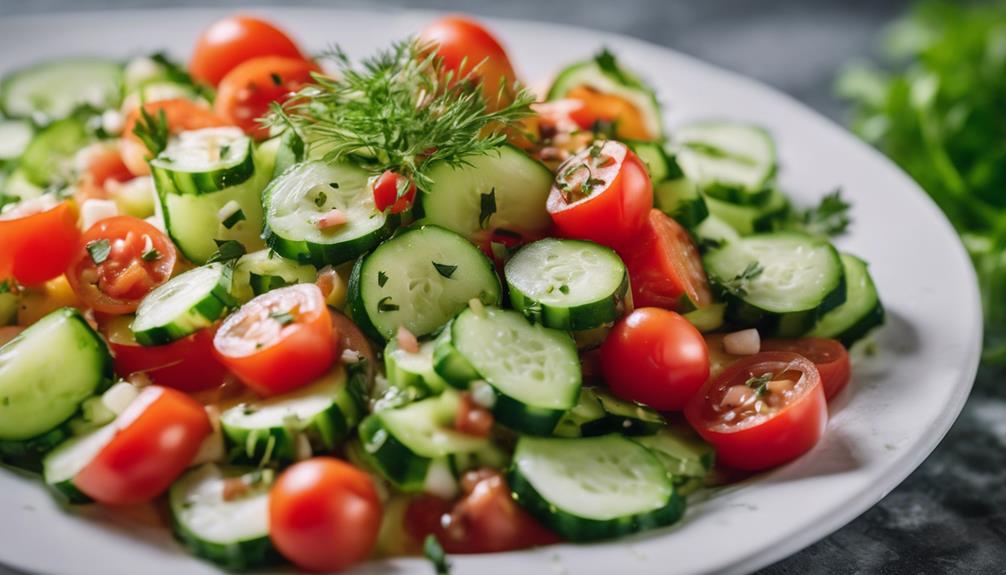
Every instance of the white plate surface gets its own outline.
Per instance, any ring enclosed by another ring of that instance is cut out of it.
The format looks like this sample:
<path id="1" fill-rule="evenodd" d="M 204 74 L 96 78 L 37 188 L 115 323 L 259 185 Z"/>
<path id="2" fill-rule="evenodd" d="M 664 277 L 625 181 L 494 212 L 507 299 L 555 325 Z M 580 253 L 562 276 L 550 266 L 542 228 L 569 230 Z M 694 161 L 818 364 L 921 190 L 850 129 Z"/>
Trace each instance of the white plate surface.
<path id="1" fill-rule="evenodd" d="M 839 247 L 867 258 L 889 313 L 889 323 L 878 336 L 880 354 L 856 365 L 853 385 L 835 401 L 827 436 L 812 452 L 792 464 L 727 489 L 691 507 L 679 525 L 604 545 L 566 545 L 490 556 L 454 558 L 455 574 L 510 575 L 514 573 L 660 575 L 671 573 L 748 572 L 782 558 L 831 533 L 873 505 L 913 471 L 936 446 L 958 414 L 970 390 L 979 359 L 981 332 L 980 305 L 974 274 L 963 247 L 938 209 L 908 177 L 877 153 L 835 125 L 787 97 L 747 79 L 662 48 L 628 38 L 554 25 L 500 20 L 488 22 L 504 42 L 521 76 L 533 84 L 569 62 L 586 57 L 605 45 L 652 82 L 666 106 L 669 128 L 692 119 L 722 117 L 755 121 L 766 125 L 778 139 L 782 186 L 799 202 L 809 204 L 839 185 L 854 204 L 852 233 L 837 242 Z M 170 538 L 167 531 L 135 516 L 93 509 L 73 514 L 61 510 L 37 481 L 2 470 L 0 478 L 0 563 L 37 574 L 180 575 L 217 573 L 213 567 L 187 556 Z M 175 56 L 187 56 L 200 30 L 225 11 L 186 9 L 5 18 L 0 23 L 0 72 L 45 58 L 81 54 L 124 56 L 167 47 Z M 421 28 L 433 14 L 408 12 L 379 13 L 310 9 L 257 10 L 281 24 L 309 49 L 319 50 L 337 41 L 353 55 L 363 55 Z M 423 560 L 401 559 L 367 564 L 353 573 L 431 573 Z"/>

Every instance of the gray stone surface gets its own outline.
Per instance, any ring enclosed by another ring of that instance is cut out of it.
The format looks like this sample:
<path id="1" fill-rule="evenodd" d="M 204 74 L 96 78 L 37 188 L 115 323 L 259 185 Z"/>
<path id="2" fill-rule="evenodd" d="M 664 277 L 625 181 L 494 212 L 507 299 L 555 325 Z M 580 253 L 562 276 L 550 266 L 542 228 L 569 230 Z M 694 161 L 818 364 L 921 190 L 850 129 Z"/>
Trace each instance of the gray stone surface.
<path id="1" fill-rule="evenodd" d="M 688 1 L 632 0 L 575 2 L 552 0 L 395 0 L 387 3 L 300 1 L 286 4 L 326 6 L 403 6 L 466 12 L 484 15 L 543 20 L 590 27 L 631 35 L 686 52 L 705 60 L 753 76 L 792 95 L 835 120 L 843 119 L 843 105 L 833 97 L 833 79 L 845 61 L 871 55 L 876 34 L 907 6 L 904 0 L 698 0 Z M 935 453 L 907 480 L 871 510 L 826 539 L 762 572 L 769 574 L 866 573 L 904 574 L 967 573 L 1006 573 L 1006 390 L 1001 385 L 1006 369 L 983 369 L 965 412 Z M 0 0 L 0 19 L 10 14 L 163 5 L 233 5 L 219 0 L 128 0 Z M 248 1 L 239 4 L 244 7 L 278 2 Z"/>

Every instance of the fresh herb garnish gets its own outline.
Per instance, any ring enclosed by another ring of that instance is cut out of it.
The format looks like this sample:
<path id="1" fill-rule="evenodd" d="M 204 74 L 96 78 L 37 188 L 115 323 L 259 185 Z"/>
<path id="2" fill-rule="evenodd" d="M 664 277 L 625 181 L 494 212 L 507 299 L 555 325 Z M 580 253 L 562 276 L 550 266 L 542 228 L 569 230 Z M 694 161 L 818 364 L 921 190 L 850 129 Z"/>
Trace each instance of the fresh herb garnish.
<path id="1" fill-rule="evenodd" d="M 151 262 L 156 261 L 161 258 L 161 253 L 155 248 L 152 247 L 141 253 L 141 259 L 146 262 Z"/>
<path id="2" fill-rule="evenodd" d="M 789 226 L 815 235 L 834 236 L 844 234 L 851 222 L 849 211 L 852 206 L 841 197 L 841 189 L 837 189 L 823 198 L 818 206 L 802 211 L 795 211 Z"/>
<path id="3" fill-rule="evenodd" d="M 219 154 L 220 158 L 226 158 L 231 148 L 230 144 L 222 144 L 219 149 Z"/>
<path id="4" fill-rule="evenodd" d="M 396 311 L 400 309 L 398 305 L 393 303 L 391 296 L 386 296 L 379 301 L 377 306 L 378 312 L 387 312 Z"/>
<path id="5" fill-rule="evenodd" d="M 217 246 L 217 251 L 208 258 L 207 263 L 222 262 L 230 262 L 238 259 L 246 253 L 246 249 L 243 244 L 235 240 L 225 240 L 213 239 Z"/>
<path id="6" fill-rule="evenodd" d="M 281 326 L 285 326 L 295 321 L 295 318 L 290 312 L 280 311 L 269 313 L 269 318 L 270 318 L 278 322 Z"/>
<path id="7" fill-rule="evenodd" d="M 12 282 L 8 279 L 0 281 L 0 294 L 11 293 L 13 291 Z"/>
<path id="8" fill-rule="evenodd" d="M 378 271 L 378 283 L 379 287 L 384 287 L 388 280 L 388 275 L 383 271 Z"/>
<path id="9" fill-rule="evenodd" d="M 758 261 L 752 261 L 738 274 L 733 278 L 727 282 L 727 288 L 737 296 L 742 297 L 747 295 L 747 288 L 750 281 L 760 276 L 765 270 Z"/>
<path id="10" fill-rule="evenodd" d="M 274 72 L 270 74 L 270 77 L 272 81 L 275 86 L 281 86 L 283 82 L 281 76 L 277 73 Z"/>
<path id="11" fill-rule="evenodd" d="M 424 541 L 423 548 L 424 555 L 432 564 L 437 575 L 449 575 L 451 570 L 451 565 L 443 548 L 434 535 L 429 534 Z"/>
<path id="12" fill-rule="evenodd" d="M 314 200 L 315 205 L 320 208 L 324 206 L 327 201 L 327 195 L 324 191 L 319 191 Z"/>
<path id="13" fill-rule="evenodd" d="M 456 270 L 458 266 L 454 265 L 443 264 L 436 262 L 432 262 L 432 264 L 440 275 L 445 278 L 450 279 Z"/>
<path id="14" fill-rule="evenodd" d="M 330 182 L 329 185 L 332 189 L 338 189 L 340 188 L 340 184 L 337 182 Z"/>
<path id="15" fill-rule="evenodd" d="M 496 213 L 497 209 L 495 187 L 492 187 L 489 193 L 480 194 L 480 206 L 479 225 L 481 229 L 485 229 L 491 216 Z"/>
<path id="16" fill-rule="evenodd" d="M 766 373 L 759 376 L 753 376 L 746 380 L 745 385 L 755 391 L 757 397 L 759 397 L 767 393 L 767 384 L 772 381 L 774 377 L 772 373 Z"/>
<path id="17" fill-rule="evenodd" d="M 246 220 L 245 212 L 240 208 L 235 211 L 226 217 L 221 223 L 226 229 L 230 229 L 234 227 L 238 222 Z"/>
<path id="18" fill-rule="evenodd" d="M 111 246 L 109 240 L 103 238 L 88 242 L 85 247 L 89 254 L 92 261 L 95 265 L 100 265 L 109 258 Z"/>
<path id="19" fill-rule="evenodd" d="M 133 134 L 137 136 L 144 144 L 150 153 L 152 157 L 156 157 L 167 148 L 170 134 L 165 112 L 163 108 L 159 109 L 155 115 L 151 115 L 147 110 L 145 106 L 140 106 L 140 117 L 137 121 L 133 129 Z"/>
<path id="20" fill-rule="evenodd" d="M 565 284 L 563 284 L 558 287 L 559 291 L 563 294 L 569 294 L 570 290 L 569 286 Z"/>

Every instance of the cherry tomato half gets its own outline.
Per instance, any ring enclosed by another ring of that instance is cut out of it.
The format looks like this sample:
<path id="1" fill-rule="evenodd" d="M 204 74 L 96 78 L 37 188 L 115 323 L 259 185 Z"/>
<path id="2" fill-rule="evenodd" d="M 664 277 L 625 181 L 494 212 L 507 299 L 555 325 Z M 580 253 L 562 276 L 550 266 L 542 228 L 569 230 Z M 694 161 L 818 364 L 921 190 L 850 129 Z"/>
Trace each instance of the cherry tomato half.
<path id="1" fill-rule="evenodd" d="M 238 378 L 259 395 L 268 396 L 285 393 L 309 383 L 323 374 L 331 367 L 335 354 L 333 342 L 333 324 L 320 289 L 314 284 L 297 284 L 268 292 L 251 300 L 224 321 L 214 338 L 214 346 L 217 356 Z"/>
<path id="2" fill-rule="evenodd" d="M 712 304 L 713 300 L 699 250 L 686 230 L 672 218 L 657 209 L 651 209 L 645 224 L 633 243 L 620 251 L 629 273 L 634 305 L 659 307 L 686 312 L 696 307 L 701 308 Z"/>
<path id="3" fill-rule="evenodd" d="M 295 43 L 282 31 L 267 21 L 249 16 L 235 16 L 222 19 L 214 23 L 202 33 L 198 40 L 190 63 L 189 70 L 194 79 L 215 86 L 232 70 L 245 61 L 262 56 L 274 56 L 303 59 L 301 52 Z"/>
<path id="4" fill-rule="evenodd" d="M 569 158 L 559 168 L 547 202 L 547 208 L 560 234 L 565 237 L 590 240 L 617 249 L 631 244 L 644 225 L 653 203 L 652 185 L 642 162 L 625 144 L 613 141 L 597 143 Z"/>
<path id="5" fill-rule="evenodd" d="M 126 505 L 148 502 L 164 492 L 192 461 L 204 440 L 212 432 L 212 426 L 203 406 L 183 393 L 159 386 L 151 386 L 144 389 L 134 401 L 111 425 L 116 426 L 116 434 L 78 474 L 73 481 L 78 489 L 98 502 L 113 505 Z"/>
<path id="6" fill-rule="evenodd" d="M 506 52 L 499 42 L 491 33 L 478 23 L 470 19 L 458 16 L 448 16 L 432 24 L 421 33 L 419 38 L 436 46 L 437 55 L 441 58 L 445 69 L 456 73 L 456 77 L 471 74 L 480 79 L 486 104 L 491 109 L 497 109 L 510 103 L 514 96 L 513 85 L 515 81 L 515 74 Z"/>
<path id="7" fill-rule="evenodd" d="M 399 214 L 410 208 L 414 200 L 416 192 L 416 184 L 409 182 L 406 191 L 401 197 L 397 196 L 400 183 L 403 178 L 391 171 L 385 171 L 373 182 L 373 190 L 376 208 L 381 212 L 390 207 L 391 214 Z"/>
<path id="8" fill-rule="evenodd" d="M 56 199 L 51 193 L 38 198 L 22 202 L 13 209 L 0 215 L 0 278 L 12 277 L 24 285 L 34 285 L 60 276 L 74 256 L 80 231 L 77 227 L 77 211 L 74 203 Z"/>
<path id="9" fill-rule="evenodd" d="M 843 390 L 851 379 L 851 364 L 848 352 L 844 346 L 836 340 L 817 338 L 804 338 L 789 340 L 778 340 L 774 339 L 763 341 L 761 347 L 761 351 L 786 351 L 796 353 L 805 357 L 815 364 L 821 376 L 825 397 L 829 400 Z"/>
<path id="10" fill-rule="evenodd" d="M 611 123 L 615 126 L 617 138 L 624 140 L 634 140 L 649 141 L 656 138 L 660 135 L 651 133 L 647 127 L 645 119 L 637 107 L 631 102 L 617 95 L 601 92 L 588 86 L 578 86 L 566 93 L 566 98 L 580 101 L 584 105 L 572 112 L 572 118 L 585 129 L 591 129 L 598 120 Z"/>
<path id="11" fill-rule="evenodd" d="M 75 257 L 67 269 L 67 278 L 74 291 L 84 304 L 99 312 L 110 314 L 124 314 L 133 312 L 148 293 L 171 277 L 177 258 L 174 244 L 166 235 L 145 221 L 131 216 L 116 216 L 98 221 L 80 237 Z"/>
<path id="12" fill-rule="evenodd" d="M 382 517 L 382 509 L 372 478 L 366 473 L 345 462 L 333 458 L 319 457 L 295 464 L 284 472 L 271 489 L 269 499 L 270 537 L 280 552 L 300 568 L 316 571 L 336 571 L 366 559 L 375 546 Z"/>
<path id="13" fill-rule="evenodd" d="M 707 380 L 709 372 L 709 360 L 705 342 L 699 331 L 682 316 L 674 312 L 657 308 L 638 308 L 615 324 L 601 347 L 601 366 L 606 382 L 616 395 L 627 400 L 639 402 L 659 410 L 670 411 L 681 409 Z"/>
<path id="14" fill-rule="evenodd" d="M 184 131 L 195 130 L 206 128 L 228 126 L 228 122 L 220 118 L 204 105 L 184 99 L 168 99 L 147 103 L 142 107 L 151 117 L 156 118 L 163 112 L 170 134 L 176 135 Z M 138 176 L 150 175 L 150 169 L 147 162 L 150 158 L 150 152 L 142 141 L 133 131 L 142 117 L 141 106 L 128 113 L 125 121 L 121 146 L 122 160 L 133 175 Z"/>
<path id="15" fill-rule="evenodd" d="M 295 92 L 312 81 L 311 72 L 319 70 L 314 63 L 303 59 L 272 56 L 264 56 L 245 61 L 233 69 L 221 80 L 214 103 L 214 109 L 217 115 L 240 127 L 247 133 L 259 139 L 268 138 L 269 130 L 257 120 L 266 115 L 272 102 L 284 102 Z"/>
<path id="16" fill-rule="evenodd" d="M 791 352 L 763 352 L 738 361 L 722 373 L 720 377 L 709 381 L 689 402 L 685 409 L 686 418 L 699 434 L 716 448 L 718 461 L 730 467 L 751 471 L 765 470 L 789 462 L 810 450 L 823 435 L 827 421 L 827 407 L 820 376 L 814 364 L 802 356 Z"/>

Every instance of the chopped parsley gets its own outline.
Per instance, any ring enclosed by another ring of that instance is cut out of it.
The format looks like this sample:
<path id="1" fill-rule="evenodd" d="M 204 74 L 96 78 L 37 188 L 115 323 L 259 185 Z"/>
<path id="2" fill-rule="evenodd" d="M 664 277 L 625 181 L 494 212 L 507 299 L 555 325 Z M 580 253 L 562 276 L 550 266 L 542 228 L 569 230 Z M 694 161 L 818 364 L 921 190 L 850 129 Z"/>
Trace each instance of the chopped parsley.
<path id="1" fill-rule="evenodd" d="M 450 279 L 457 268 L 457 265 L 442 264 L 437 262 L 432 262 L 432 264 L 440 275 L 445 278 Z"/>
<path id="2" fill-rule="evenodd" d="M 337 182 L 330 182 L 329 185 L 332 189 L 338 189 L 340 188 L 340 184 Z"/>
<path id="3" fill-rule="evenodd" d="M 170 134 L 165 112 L 163 108 L 158 110 L 156 116 L 152 115 L 147 111 L 145 106 L 141 106 L 140 109 L 141 116 L 136 123 L 133 132 L 144 144 L 154 158 L 167 148 Z"/>
<path id="4" fill-rule="evenodd" d="M 840 188 L 823 197 L 818 206 L 802 211 L 795 212 L 794 219 L 791 225 L 796 228 L 815 235 L 836 236 L 845 233 L 851 223 L 849 212 L 852 205 L 842 198 L 841 194 L 842 190 Z"/>
<path id="5" fill-rule="evenodd" d="M 12 284 L 10 280 L 4 280 L 0 282 L 0 294 L 11 293 L 13 290 Z"/>
<path id="6" fill-rule="evenodd" d="M 207 261 L 207 263 L 222 262 L 228 262 L 236 260 L 247 253 L 244 245 L 235 240 L 224 240 L 214 239 L 218 249 Z"/>
<path id="7" fill-rule="evenodd" d="M 320 190 L 314 200 L 315 205 L 320 208 L 324 206 L 327 201 L 327 194 Z"/>
<path id="8" fill-rule="evenodd" d="M 86 244 L 86 249 L 88 252 L 92 261 L 96 265 L 100 265 L 109 258 L 111 246 L 109 240 L 102 238 L 103 239 L 92 240 Z"/>
<path id="9" fill-rule="evenodd" d="M 278 322 L 281 326 L 285 326 L 290 324 L 294 322 L 295 318 L 290 312 L 282 311 L 277 311 L 269 314 L 269 318 L 270 318 Z"/>
<path id="10" fill-rule="evenodd" d="M 226 217 L 221 223 L 226 229 L 230 229 L 234 227 L 238 222 L 246 220 L 246 216 L 243 210 L 239 208 L 235 211 Z"/>
<path id="11" fill-rule="evenodd" d="M 737 296 L 742 297 L 747 295 L 748 282 L 760 276 L 765 270 L 758 261 L 752 261 L 745 267 L 743 271 L 727 282 L 727 288 Z"/>
<path id="12" fill-rule="evenodd" d="M 144 251 L 141 255 L 141 259 L 146 262 L 151 262 L 159 260 L 162 256 L 160 252 L 155 248 L 151 247 L 150 249 Z"/>
<path id="13" fill-rule="evenodd" d="M 561 293 L 565 294 L 569 294 L 570 290 L 568 286 L 569 285 L 563 284 L 558 288 Z"/>
<path id="14" fill-rule="evenodd" d="M 488 194 L 480 194 L 480 206 L 479 225 L 481 229 L 485 229 L 488 222 L 491 216 L 497 212 L 496 194 L 494 186 Z"/>
<path id="15" fill-rule="evenodd" d="M 746 386 L 754 390 L 757 396 L 761 396 L 767 393 L 767 384 L 772 381 L 774 377 L 772 373 L 766 373 L 759 376 L 751 376 L 745 383 Z"/>
<path id="16" fill-rule="evenodd" d="M 379 271 L 378 274 L 378 283 L 379 287 L 384 287 L 388 280 L 388 275 L 383 271 Z"/>
<path id="17" fill-rule="evenodd" d="M 378 312 L 387 312 L 396 311 L 400 309 L 398 305 L 393 303 L 391 296 L 386 296 L 379 301 L 377 305 Z"/>
<path id="18" fill-rule="evenodd" d="M 275 86 L 281 86 L 283 82 L 282 81 L 282 77 L 277 73 L 274 72 L 270 74 L 270 77 L 272 81 Z"/>
<path id="19" fill-rule="evenodd" d="M 423 548 L 424 555 L 432 564 L 437 575 L 449 575 L 451 570 L 451 565 L 443 548 L 434 535 L 430 534 L 424 541 Z"/>

